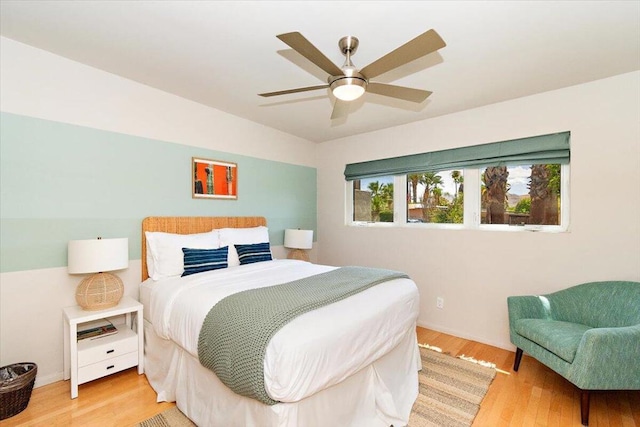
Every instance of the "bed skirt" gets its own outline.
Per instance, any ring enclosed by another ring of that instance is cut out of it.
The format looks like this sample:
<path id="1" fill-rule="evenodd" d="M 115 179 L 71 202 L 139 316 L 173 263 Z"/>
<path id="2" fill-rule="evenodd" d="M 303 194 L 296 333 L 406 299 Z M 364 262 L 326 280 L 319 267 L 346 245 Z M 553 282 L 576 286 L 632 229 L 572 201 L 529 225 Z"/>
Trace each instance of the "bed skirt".
<path id="1" fill-rule="evenodd" d="M 270 426 L 274 427 L 321 426 L 386 427 L 407 425 L 412 406 L 418 394 L 418 371 L 421 367 L 415 327 L 410 329 L 395 348 L 378 360 L 340 383 L 294 403 L 281 403 L 270 406 L 236 394 L 219 381 L 214 373 L 201 365 L 197 358 L 172 342 L 158 337 L 149 322 L 145 320 L 145 374 L 156 392 L 158 401 L 175 401 L 179 409 L 199 426 Z"/>

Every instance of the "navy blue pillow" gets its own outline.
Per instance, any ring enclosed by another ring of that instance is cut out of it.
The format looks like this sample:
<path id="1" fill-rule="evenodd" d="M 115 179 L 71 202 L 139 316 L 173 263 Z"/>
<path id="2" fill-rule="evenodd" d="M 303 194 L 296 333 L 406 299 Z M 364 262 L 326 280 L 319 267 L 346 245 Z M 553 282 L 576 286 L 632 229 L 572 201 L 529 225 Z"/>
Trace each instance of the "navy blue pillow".
<path id="1" fill-rule="evenodd" d="M 269 242 L 264 243 L 241 245 L 234 245 L 238 254 L 238 257 L 241 265 L 244 265 L 259 262 L 272 260 Z"/>
<path id="2" fill-rule="evenodd" d="M 228 267 L 228 247 L 227 246 L 217 249 L 200 249 L 182 248 L 184 256 L 184 272 L 182 273 L 182 277 L 193 274 L 213 270 L 220 269 Z"/>

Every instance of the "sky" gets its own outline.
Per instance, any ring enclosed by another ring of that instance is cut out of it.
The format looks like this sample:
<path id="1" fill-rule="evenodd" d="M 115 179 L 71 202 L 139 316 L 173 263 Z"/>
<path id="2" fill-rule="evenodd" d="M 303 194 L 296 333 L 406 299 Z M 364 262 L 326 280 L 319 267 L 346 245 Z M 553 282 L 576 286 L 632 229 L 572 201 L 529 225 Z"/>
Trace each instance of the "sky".
<path id="1" fill-rule="evenodd" d="M 508 182 L 511 186 L 509 192 L 509 193 L 513 194 L 522 195 L 529 193 L 528 185 L 531 172 L 530 166 L 525 165 L 523 166 L 516 166 L 508 167 L 509 173 Z"/>

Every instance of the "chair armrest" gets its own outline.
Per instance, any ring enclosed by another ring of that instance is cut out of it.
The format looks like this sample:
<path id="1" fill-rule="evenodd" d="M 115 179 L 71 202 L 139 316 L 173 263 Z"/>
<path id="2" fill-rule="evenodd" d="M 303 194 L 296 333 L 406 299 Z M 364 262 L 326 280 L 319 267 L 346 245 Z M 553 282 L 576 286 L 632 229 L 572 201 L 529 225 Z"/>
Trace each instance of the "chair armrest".
<path id="1" fill-rule="evenodd" d="M 546 299 L 536 296 L 511 296 L 507 298 L 509 318 L 509 327 L 511 342 L 517 346 L 518 334 L 515 330 L 515 322 L 520 319 L 549 319 L 550 315 L 548 302 Z"/>
<path id="2" fill-rule="evenodd" d="M 534 296 L 511 296 L 507 298 L 510 325 L 513 325 L 516 320 L 529 318 L 540 319 L 549 319 L 551 318 L 548 304 L 545 304 L 546 300 L 542 297 Z"/>
<path id="3" fill-rule="evenodd" d="M 612 328 L 596 328 L 586 331 L 578 348 L 568 376 L 568 379 L 582 389 L 615 389 L 640 390 L 640 325 Z"/>

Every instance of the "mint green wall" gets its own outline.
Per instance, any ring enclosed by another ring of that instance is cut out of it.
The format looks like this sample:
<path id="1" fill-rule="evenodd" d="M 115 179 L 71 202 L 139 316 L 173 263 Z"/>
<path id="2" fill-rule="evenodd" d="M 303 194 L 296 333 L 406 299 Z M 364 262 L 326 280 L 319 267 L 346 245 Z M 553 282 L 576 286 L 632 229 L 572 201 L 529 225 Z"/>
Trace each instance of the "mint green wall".
<path id="1" fill-rule="evenodd" d="M 5 113 L 0 114 L 0 272 L 66 266 L 66 249 L 68 240 L 102 237 L 129 237 L 130 259 L 140 259 L 140 225 L 143 218 L 149 216 L 262 216 L 267 218 L 272 245 L 282 245 L 284 228 L 298 228 L 316 229 L 316 169 L 122 134 Z M 191 160 L 193 156 L 234 162 L 238 163 L 238 200 L 193 199 L 191 195 Z M 232 147 L 234 140 L 224 141 Z"/>

